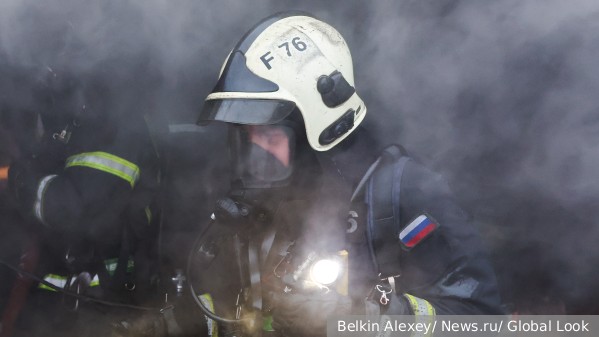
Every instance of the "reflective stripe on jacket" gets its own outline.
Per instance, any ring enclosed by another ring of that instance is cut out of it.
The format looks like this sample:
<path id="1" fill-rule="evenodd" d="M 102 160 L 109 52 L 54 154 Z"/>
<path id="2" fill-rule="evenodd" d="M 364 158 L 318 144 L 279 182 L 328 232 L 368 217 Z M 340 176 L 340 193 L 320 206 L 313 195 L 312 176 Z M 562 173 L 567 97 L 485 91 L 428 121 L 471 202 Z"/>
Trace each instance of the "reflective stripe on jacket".
<path id="1" fill-rule="evenodd" d="M 133 188 L 139 179 L 140 173 L 140 169 L 136 164 L 119 157 L 106 152 L 96 151 L 98 152 L 90 152 L 77 154 L 67 158 L 65 168 L 77 166 L 82 166 L 92 168 L 112 174 L 127 181 L 131 186 Z"/>

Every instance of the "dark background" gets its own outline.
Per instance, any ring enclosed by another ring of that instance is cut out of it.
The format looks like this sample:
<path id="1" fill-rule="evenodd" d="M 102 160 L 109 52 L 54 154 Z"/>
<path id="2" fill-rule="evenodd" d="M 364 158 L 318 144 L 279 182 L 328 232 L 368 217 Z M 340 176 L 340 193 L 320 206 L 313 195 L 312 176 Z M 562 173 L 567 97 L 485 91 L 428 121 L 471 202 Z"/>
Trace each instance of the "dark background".
<path id="1" fill-rule="evenodd" d="M 37 125 L 31 113 L 41 109 L 30 96 L 31 83 L 49 66 L 82 73 L 104 68 L 108 59 L 123 58 L 144 65 L 114 72 L 115 85 L 122 86 L 123 98 L 164 125 L 194 123 L 202 103 L 216 81 L 223 60 L 244 32 L 259 20 L 280 10 L 297 9 L 308 11 L 337 28 L 347 40 L 354 58 L 356 89 L 369 107 L 365 125 L 385 142 L 399 142 L 448 179 L 466 209 L 472 213 L 490 247 L 506 304 L 518 311 L 548 313 L 564 309 L 569 313 L 599 313 L 599 284 L 595 275 L 599 268 L 599 178 L 596 170 L 599 163 L 599 3 L 593 0 L 467 1 L 456 0 L 338 1 L 223 0 L 219 1 L 164 0 L 110 1 L 50 0 L 0 0 L 0 165 L 6 165 L 34 144 Z M 171 225 L 191 229 L 213 202 L 204 196 L 218 193 L 222 182 L 214 177 L 224 150 L 222 141 L 213 130 L 180 130 L 167 135 L 172 162 L 170 174 Z"/>

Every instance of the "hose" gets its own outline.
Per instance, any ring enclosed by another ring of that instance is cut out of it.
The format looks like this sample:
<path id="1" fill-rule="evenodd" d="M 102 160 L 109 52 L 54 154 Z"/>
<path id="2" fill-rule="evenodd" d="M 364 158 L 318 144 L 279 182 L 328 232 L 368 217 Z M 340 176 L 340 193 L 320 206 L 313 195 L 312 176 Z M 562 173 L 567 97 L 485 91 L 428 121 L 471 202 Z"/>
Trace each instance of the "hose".
<path id="1" fill-rule="evenodd" d="M 193 297 L 194 301 L 207 317 L 217 322 L 224 324 L 242 324 L 246 322 L 251 321 L 251 318 L 235 319 L 231 319 L 219 316 L 216 314 L 203 304 L 193 287 L 193 282 L 191 276 L 192 261 L 194 256 L 195 251 L 200 247 L 200 243 L 210 228 L 214 223 L 214 221 L 212 221 L 203 232 L 199 234 L 192 247 L 189 253 L 188 257 L 186 270 L 188 285 L 189 290 Z"/>

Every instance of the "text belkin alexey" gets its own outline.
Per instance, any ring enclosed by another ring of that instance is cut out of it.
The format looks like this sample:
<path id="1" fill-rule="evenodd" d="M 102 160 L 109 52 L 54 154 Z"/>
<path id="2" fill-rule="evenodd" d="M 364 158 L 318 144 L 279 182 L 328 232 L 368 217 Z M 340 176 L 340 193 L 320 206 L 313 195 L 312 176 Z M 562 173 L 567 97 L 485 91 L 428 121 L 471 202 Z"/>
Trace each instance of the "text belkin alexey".
<path id="1" fill-rule="evenodd" d="M 379 332 L 383 331 L 402 332 L 421 332 L 427 334 L 435 329 L 436 321 L 424 323 L 425 322 L 411 322 L 413 323 L 402 322 L 395 320 L 383 320 L 376 322 L 371 321 L 370 319 L 366 320 L 360 320 L 358 319 L 350 322 L 340 320 L 337 321 L 337 331 L 342 332 L 346 331 L 351 332 Z"/>

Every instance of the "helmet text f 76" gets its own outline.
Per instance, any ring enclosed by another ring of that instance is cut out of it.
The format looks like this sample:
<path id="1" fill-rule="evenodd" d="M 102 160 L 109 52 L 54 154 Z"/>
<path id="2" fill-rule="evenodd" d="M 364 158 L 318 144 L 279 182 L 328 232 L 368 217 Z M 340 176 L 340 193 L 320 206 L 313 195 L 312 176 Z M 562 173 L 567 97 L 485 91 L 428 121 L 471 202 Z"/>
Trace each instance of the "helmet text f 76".
<path id="1" fill-rule="evenodd" d="M 286 119 L 296 107 L 303 117 L 308 142 L 315 151 L 327 151 L 347 137 L 362 121 L 366 113 L 366 107 L 355 91 L 352 59 L 345 40 L 333 27 L 304 13 L 290 12 L 275 15 L 264 20 L 247 33 L 231 52 L 222 68 L 219 80 L 213 91 L 206 99 L 204 108 L 200 116 L 200 123 L 218 120 L 231 123 L 257 125 L 276 124 Z"/>

